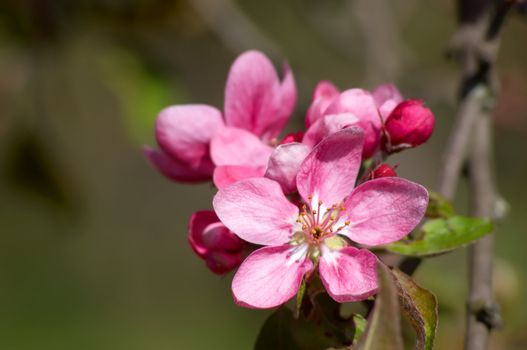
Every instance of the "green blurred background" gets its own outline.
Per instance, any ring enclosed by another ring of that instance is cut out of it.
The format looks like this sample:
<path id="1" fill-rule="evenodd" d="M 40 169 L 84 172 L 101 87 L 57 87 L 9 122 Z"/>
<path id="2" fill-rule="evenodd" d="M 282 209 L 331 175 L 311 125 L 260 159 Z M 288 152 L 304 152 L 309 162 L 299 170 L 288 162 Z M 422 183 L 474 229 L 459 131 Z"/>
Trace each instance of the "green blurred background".
<path id="1" fill-rule="evenodd" d="M 300 128 L 315 83 L 328 78 L 342 88 L 362 86 L 369 89 L 384 81 L 396 82 L 405 96 L 424 98 L 437 117 L 435 134 L 425 146 L 396 156 L 400 174 L 434 189 L 442 151 L 455 112 L 459 67 L 445 60 L 443 52 L 456 25 L 454 1 L 322 0 L 176 0 L 2 0 L 0 4 L 0 349 L 125 349 L 129 350 L 198 349 L 250 349 L 268 312 L 242 309 L 233 304 L 229 288 L 231 276 L 221 278 L 211 274 L 189 248 L 186 238 L 187 217 L 195 210 L 211 208 L 212 185 L 188 186 L 172 183 L 150 168 L 141 153 L 142 144 L 154 145 L 153 124 L 158 110 L 170 104 L 200 102 L 222 107 L 224 83 L 230 63 L 242 51 L 253 48 L 264 50 L 278 66 L 286 59 L 293 68 L 300 98 L 289 128 Z M 496 165 L 500 193 L 510 205 L 510 214 L 499 226 L 497 245 L 496 290 L 505 321 L 505 329 L 493 336 L 492 349 L 527 349 L 526 262 L 527 132 L 527 22 L 515 13 L 506 26 L 498 65 L 502 89 L 496 116 Z M 437 349 L 459 349 L 462 345 L 466 288 L 465 249 L 427 261 L 415 276 L 439 296 L 441 314 Z M 457 208 L 466 213 L 466 188 L 461 186 Z"/>

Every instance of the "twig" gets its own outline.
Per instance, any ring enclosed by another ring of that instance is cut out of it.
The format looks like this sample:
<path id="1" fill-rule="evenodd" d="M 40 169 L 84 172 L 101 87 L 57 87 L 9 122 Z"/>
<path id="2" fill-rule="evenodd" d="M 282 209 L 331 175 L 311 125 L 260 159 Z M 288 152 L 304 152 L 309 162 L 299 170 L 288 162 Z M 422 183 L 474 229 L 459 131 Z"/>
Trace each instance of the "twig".
<path id="1" fill-rule="evenodd" d="M 461 82 L 459 110 L 445 152 L 439 178 L 439 192 L 450 200 L 454 199 L 456 190 L 464 164 L 469 157 L 469 176 L 473 215 L 482 217 L 493 218 L 496 198 L 492 169 L 492 121 L 490 104 L 497 89 L 494 77 L 494 65 L 498 51 L 499 37 L 506 15 L 516 2 L 512 0 L 503 0 L 494 2 L 484 1 L 459 0 L 458 4 L 460 27 L 453 37 L 448 52 L 449 57 L 459 59 L 463 66 L 463 77 Z M 501 325 L 501 318 L 492 294 L 492 282 L 494 239 L 494 233 L 476 242 L 470 249 L 469 259 L 470 287 L 465 344 L 465 350 L 479 350 L 487 348 L 489 331 Z M 406 260 L 401 263 L 401 267 L 413 273 L 421 261 L 413 259 L 410 263 Z"/>
<path id="2" fill-rule="evenodd" d="M 501 319 L 497 305 L 493 298 L 492 283 L 494 242 L 495 236 L 491 234 L 481 239 L 470 248 L 469 259 L 469 274 L 470 292 L 467 305 L 467 326 L 465 344 L 466 350 L 487 349 L 489 331 L 501 326 Z M 493 218 L 496 197 L 495 192 L 495 187 L 492 170 L 492 115 L 483 111 L 475 124 L 473 143 L 470 157 L 469 172 L 472 200 L 472 215 L 489 218 Z"/>

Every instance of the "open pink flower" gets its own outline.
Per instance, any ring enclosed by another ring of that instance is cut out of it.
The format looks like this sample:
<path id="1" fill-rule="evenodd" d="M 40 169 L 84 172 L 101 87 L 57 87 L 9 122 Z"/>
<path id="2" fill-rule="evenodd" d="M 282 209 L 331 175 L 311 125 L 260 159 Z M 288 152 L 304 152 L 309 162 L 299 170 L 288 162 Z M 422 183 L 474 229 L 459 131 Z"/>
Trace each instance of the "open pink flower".
<path id="1" fill-rule="evenodd" d="M 330 135 L 316 146 L 302 162 L 296 181 L 296 186 L 305 204 L 301 211 L 287 199 L 278 183 L 266 178 L 254 178 L 241 180 L 220 190 L 215 197 L 213 203 L 217 215 L 226 226 L 244 240 L 266 246 L 255 251 L 242 263 L 232 282 L 234 300 L 240 305 L 253 308 L 271 308 L 284 303 L 295 295 L 305 275 L 313 273 L 317 266 L 323 284 L 332 298 L 340 302 L 363 300 L 377 291 L 376 267 L 377 257 L 366 249 L 360 249 L 348 243 L 348 239 L 365 246 L 376 246 L 399 240 L 411 231 L 423 217 L 428 202 L 428 193 L 422 186 L 397 177 L 387 177 L 368 181 L 354 188 L 361 161 L 363 134 L 359 128 L 348 128 Z"/>
<path id="2" fill-rule="evenodd" d="M 214 178 L 217 185 L 224 185 L 236 179 L 258 175 L 263 175 L 272 148 L 269 143 L 279 135 L 292 112 L 296 101 L 296 90 L 293 76 L 288 66 L 284 67 L 284 77 L 281 82 L 272 64 L 265 55 L 257 51 L 247 51 L 239 56 L 232 65 L 227 80 L 225 91 L 224 118 L 217 108 L 205 105 L 177 105 L 166 108 L 160 112 L 156 122 L 156 138 L 160 150 L 145 148 L 145 154 L 153 165 L 163 174 L 174 180 L 182 182 L 197 182 L 211 180 L 214 170 L 220 168 Z"/>
<path id="3" fill-rule="evenodd" d="M 198 211 L 193 214 L 189 220 L 188 233 L 188 241 L 195 253 L 206 262 L 207 267 L 213 272 L 217 274 L 224 274 L 239 266 L 243 259 L 243 251 L 244 245 L 242 240 L 235 235 L 226 227 L 221 223 L 216 215 L 213 211 Z"/>

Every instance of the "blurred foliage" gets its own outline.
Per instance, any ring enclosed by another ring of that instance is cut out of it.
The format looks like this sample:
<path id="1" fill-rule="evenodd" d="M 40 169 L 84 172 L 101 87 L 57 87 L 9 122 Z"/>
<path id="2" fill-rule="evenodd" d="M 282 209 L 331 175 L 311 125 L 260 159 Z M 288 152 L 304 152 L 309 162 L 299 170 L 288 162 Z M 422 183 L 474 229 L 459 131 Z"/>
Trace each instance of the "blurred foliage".
<path id="1" fill-rule="evenodd" d="M 159 109 L 176 103 L 207 103 L 221 108 L 226 75 L 232 59 L 244 49 L 259 48 L 269 53 L 277 65 L 287 59 L 293 69 L 299 90 L 299 102 L 288 129 L 299 128 L 316 81 L 330 78 L 340 87 L 363 86 L 369 89 L 387 79 L 396 82 L 406 96 L 423 98 L 437 115 L 436 131 L 428 145 L 396 156 L 399 174 L 433 188 L 446 135 L 453 122 L 459 68 L 445 61 L 442 52 L 456 23 L 454 1 L 381 1 L 349 0 L 327 1 L 303 0 L 176 1 L 144 0 L 7 0 L 0 2 L 0 225 L 0 349 L 209 349 L 212 343 L 219 349 L 250 349 L 268 312 L 240 309 L 231 302 L 230 277 L 220 279 L 211 275 L 186 245 L 186 220 L 192 211 L 210 208 L 211 185 L 187 186 L 171 183 L 152 170 L 142 156 L 141 145 L 153 143 L 153 122 Z M 526 132 L 527 51 L 521 46 L 527 33 L 526 23 L 516 13 L 506 28 L 499 61 L 502 88 L 496 120 L 496 167 L 501 195 L 511 204 L 510 214 L 498 227 L 496 281 L 497 294 L 502 306 L 507 328 L 493 336 L 493 349 L 521 349 L 527 347 L 527 305 L 518 298 L 524 294 L 527 271 L 524 262 L 527 193 Z M 440 326 L 436 341 L 436 349 L 460 348 L 463 334 L 466 287 L 465 250 L 427 260 L 415 278 L 439 297 Z M 456 208 L 466 211 L 465 189 L 461 187 Z"/>

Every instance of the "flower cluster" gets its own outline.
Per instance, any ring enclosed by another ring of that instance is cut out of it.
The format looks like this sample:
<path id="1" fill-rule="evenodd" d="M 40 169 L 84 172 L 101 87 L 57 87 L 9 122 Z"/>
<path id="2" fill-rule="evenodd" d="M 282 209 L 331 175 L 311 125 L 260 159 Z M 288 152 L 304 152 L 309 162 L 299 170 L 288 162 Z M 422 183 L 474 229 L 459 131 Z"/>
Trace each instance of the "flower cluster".
<path id="1" fill-rule="evenodd" d="M 280 80 L 270 61 L 260 52 L 250 51 L 239 56 L 231 67 L 225 90 L 224 114 L 214 107 L 203 105 L 181 105 L 168 107 L 159 114 L 156 125 L 157 150 L 146 148 L 145 153 L 154 167 L 171 179 L 181 182 L 213 181 L 218 190 L 213 200 L 214 211 L 199 211 L 192 216 L 189 223 L 189 242 L 196 254 L 204 260 L 211 271 L 220 275 L 238 267 L 232 282 L 233 297 L 239 305 L 254 308 L 271 308 L 284 303 L 296 294 L 303 280 L 308 281 L 315 276 L 319 277 L 329 295 L 338 302 L 363 300 L 377 292 L 376 266 L 378 258 L 367 248 L 386 244 L 402 239 L 419 224 L 427 208 L 428 192 L 424 187 L 396 176 L 394 168 L 383 162 L 390 154 L 420 145 L 430 137 L 434 124 L 433 114 L 418 100 L 405 100 L 392 84 L 383 84 L 372 91 L 357 88 L 340 91 L 330 82 L 322 81 L 316 87 L 305 120 L 305 130 L 278 138 L 293 110 L 296 100 L 296 88 L 291 70 L 285 65 L 284 78 Z"/>

